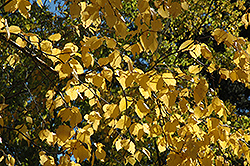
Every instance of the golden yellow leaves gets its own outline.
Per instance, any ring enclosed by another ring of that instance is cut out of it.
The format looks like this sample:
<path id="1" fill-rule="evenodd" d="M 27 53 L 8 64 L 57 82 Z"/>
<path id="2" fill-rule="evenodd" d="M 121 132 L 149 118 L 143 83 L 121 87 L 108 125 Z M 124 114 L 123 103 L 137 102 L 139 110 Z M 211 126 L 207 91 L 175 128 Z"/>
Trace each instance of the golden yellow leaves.
<path id="1" fill-rule="evenodd" d="M 149 6 L 148 1 L 144 0 L 139 0 L 138 3 L 138 8 L 141 13 L 145 12 L 148 8 L 149 10 Z"/>
<path id="2" fill-rule="evenodd" d="M 108 48 L 114 49 L 116 46 L 116 41 L 114 39 L 107 37 L 106 38 L 106 43 Z"/>
<path id="3" fill-rule="evenodd" d="M 120 21 L 114 25 L 114 27 L 116 31 L 117 36 L 121 36 L 121 38 L 125 38 L 127 34 L 127 28 L 126 24 L 122 21 Z"/>
<path id="4" fill-rule="evenodd" d="M 106 119 L 111 118 L 116 118 L 119 114 L 120 113 L 119 106 L 116 104 L 105 104 L 103 107 L 104 115 L 103 115 Z"/>
<path id="5" fill-rule="evenodd" d="M 206 81 L 207 80 L 201 79 L 198 84 L 195 88 L 194 93 L 194 99 L 197 104 L 201 102 L 205 97 L 208 90 L 208 85 Z"/>
<path id="6" fill-rule="evenodd" d="M 158 13 L 164 18 L 168 18 L 169 17 L 169 13 L 168 8 L 164 7 L 166 6 L 161 5 L 158 10 Z"/>
<path id="7" fill-rule="evenodd" d="M 79 6 L 78 3 L 74 1 L 73 2 L 69 7 L 70 7 L 70 14 L 72 18 L 73 19 L 78 18 L 80 14 L 81 10 L 80 4 Z"/>
<path id="8" fill-rule="evenodd" d="M 97 28 L 100 23 L 101 22 L 99 17 L 99 13 L 100 5 L 99 7 L 98 3 L 91 3 L 87 5 L 87 3 L 85 2 L 81 2 L 76 5 L 78 5 L 82 8 L 80 10 L 81 20 L 82 22 L 84 27 L 88 29 L 93 22 L 93 24 Z M 74 15 L 75 13 L 77 17 L 79 16 L 77 16 L 79 8 L 76 6 L 75 6 L 77 10 L 77 13 L 76 11 L 72 11 Z"/>
<path id="9" fill-rule="evenodd" d="M 199 73 L 202 69 L 203 67 L 198 66 L 200 65 L 191 65 L 188 69 L 188 70 L 191 74 L 195 74 Z"/>
<path id="10" fill-rule="evenodd" d="M 116 124 L 116 127 L 114 128 L 124 129 L 129 127 L 131 123 L 131 121 L 130 117 L 126 116 L 127 115 L 122 115 L 121 117 Z"/>
<path id="11" fill-rule="evenodd" d="M 165 83 L 169 86 L 176 86 L 176 81 L 173 74 L 171 73 L 163 73 L 162 77 Z"/>
<path id="12" fill-rule="evenodd" d="M 203 57 L 209 60 L 213 59 L 212 58 L 212 52 L 211 52 L 206 44 L 202 43 L 201 46 L 201 53 Z"/>
<path id="13" fill-rule="evenodd" d="M 10 12 L 14 13 L 17 9 L 19 10 L 20 14 L 26 18 L 27 18 L 29 17 L 29 13 L 28 12 L 31 8 L 31 3 L 29 1 L 25 0 L 14 0 L 12 1 L 6 5 L 5 4 L 4 8 L 6 12 Z"/>
<path id="14" fill-rule="evenodd" d="M 6 157 L 5 161 L 7 166 L 14 166 L 15 164 L 15 159 L 16 158 L 12 157 L 9 153 Z M 1 159 L 4 159 L 2 157 L 4 156 L 2 156 Z"/>
<path id="15" fill-rule="evenodd" d="M 80 161 L 81 162 L 85 160 L 86 159 L 88 159 L 89 160 L 91 156 L 91 154 L 89 150 L 90 149 L 85 148 L 85 146 L 83 146 L 80 142 L 76 142 L 74 146 L 73 153 L 73 154 L 77 161 L 78 162 Z"/>
<path id="16" fill-rule="evenodd" d="M 132 154 L 134 154 L 136 150 L 135 148 L 135 144 L 129 139 L 118 139 L 115 144 L 115 146 L 117 150 L 118 151 L 123 148 Z"/>
<path id="17" fill-rule="evenodd" d="M 73 129 L 66 125 L 62 125 L 58 127 L 56 131 L 56 134 L 59 139 L 63 142 L 64 142 L 74 135 L 75 133 L 75 131 Z"/>
<path id="18" fill-rule="evenodd" d="M 20 47 L 24 48 L 26 46 L 27 42 L 19 37 L 16 39 L 16 45 L 17 43 Z"/>
<path id="19" fill-rule="evenodd" d="M 14 55 L 9 55 L 7 59 L 6 60 L 11 67 L 15 68 L 18 63 L 20 62 L 20 58 L 19 58 L 18 54 L 12 54 Z"/>
<path id="20" fill-rule="evenodd" d="M 142 100 L 138 100 L 136 106 L 135 107 L 135 111 L 137 114 L 141 119 L 149 113 L 150 113 L 150 109 L 149 108 Z"/>
<path id="21" fill-rule="evenodd" d="M 103 163 L 106 156 L 106 152 L 101 148 L 105 146 L 104 145 L 100 143 L 97 143 L 96 145 L 97 147 L 97 151 L 96 149 L 95 154 L 97 158 L 97 159 L 101 160 Z"/>
<path id="22" fill-rule="evenodd" d="M 158 4 L 159 3 L 161 2 L 159 1 L 160 2 L 155 2 L 155 4 L 158 9 L 158 13 L 164 18 L 168 18 L 170 14 L 174 18 L 175 18 L 181 14 L 182 13 L 182 9 L 184 10 L 188 10 L 189 6 L 187 2 L 185 1 L 180 2 L 182 3 L 178 2 L 175 2 L 169 1 L 166 3 L 162 5 Z"/>
<path id="23" fill-rule="evenodd" d="M 57 116 L 60 117 L 62 117 L 62 122 L 70 120 L 70 126 L 74 127 L 75 126 L 82 121 L 82 116 L 78 108 L 76 107 L 72 107 L 74 108 L 62 108 L 59 112 Z"/>
<path id="24" fill-rule="evenodd" d="M 42 129 L 39 133 L 39 137 L 42 141 L 46 140 L 47 144 L 51 145 L 53 142 L 53 144 L 56 143 L 56 134 L 51 132 L 47 129 L 43 130 Z"/>
<path id="25" fill-rule="evenodd" d="M 46 40 L 42 41 L 40 45 L 41 45 L 41 50 L 45 52 L 46 53 L 51 54 L 52 52 L 52 43 L 50 41 Z"/>
<path id="26" fill-rule="evenodd" d="M 146 52 L 147 51 L 151 51 L 152 53 L 155 52 L 158 46 L 158 44 L 157 37 L 158 37 L 156 32 L 151 32 L 150 34 L 146 32 L 144 33 L 140 36 L 140 41 L 142 45 Z"/>
<path id="27" fill-rule="evenodd" d="M 180 51 L 184 52 L 185 51 L 189 51 L 190 55 L 194 58 L 196 59 L 197 58 L 201 55 L 205 58 L 209 60 L 213 59 L 212 58 L 212 53 L 209 49 L 207 45 L 203 43 L 199 44 L 194 44 L 194 41 L 192 40 L 188 40 L 186 41 L 180 45 L 179 50 Z"/>
<path id="28" fill-rule="evenodd" d="M 247 13 L 243 15 L 241 19 L 242 21 L 245 25 L 245 29 L 247 29 L 247 28 L 250 23 L 250 13 Z"/>
<path id="29" fill-rule="evenodd" d="M 48 39 L 52 41 L 59 41 L 61 39 L 61 35 L 59 33 L 55 33 L 57 34 L 54 34 L 50 36 L 49 37 Z"/>
<path id="30" fill-rule="evenodd" d="M 84 59 L 83 64 L 88 67 L 90 67 L 88 66 L 94 63 L 93 58 L 89 53 L 85 52 L 81 55 L 78 52 L 77 54 L 78 48 L 78 47 L 72 43 L 67 43 L 62 51 L 58 49 L 52 49 L 52 43 L 48 41 L 44 41 L 41 43 L 41 47 L 44 52 L 51 53 L 55 54 L 55 56 L 50 56 L 50 59 L 55 63 L 59 61 L 60 62 L 56 65 L 55 70 L 59 72 L 59 78 L 62 79 L 63 79 L 70 76 L 72 73 L 75 77 L 76 79 L 77 75 L 83 74 L 84 72 L 83 68 L 79 61 L 74 58 L 71 57 L 74 56 L 82 56 L 82 59 Z M 55 34 L 49 37 L 51 37 L 51 40 L 55 41 L 60 40 L 60 34 Z"/>
<path id="31" fill-rule="evenodd" d="M 89 114 L 86 114 L 84 117 L 85 121 L 86 119 L 88 123 L 89 123 L 90 125 L 91 123 L 93 128 L 96 132 L 100 123 L 100 121 L 102 118 L 98 112 L 93 111 Z"/>

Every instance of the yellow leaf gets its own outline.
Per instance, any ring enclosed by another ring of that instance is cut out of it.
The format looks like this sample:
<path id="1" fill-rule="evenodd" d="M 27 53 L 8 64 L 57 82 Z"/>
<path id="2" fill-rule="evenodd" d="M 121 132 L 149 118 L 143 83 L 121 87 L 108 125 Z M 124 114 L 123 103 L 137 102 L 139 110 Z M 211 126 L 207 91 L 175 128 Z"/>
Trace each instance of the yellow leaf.
<path id="1" fill-rule="evenodd" d="M 114 49 L 116 46 L 116 41 L 114 39 L 110 38 L 107 37 L 106 40 L 107 47 L 110 48 Z"/>
<path id="2" fill-rule="evenodd" d="M 105 86 L 105 80 L 102 76 L 96 75 L 93 77 L 93 84 L 98 87 L 101 88 L 103 88 L 104 90 Z"/>
<path id="3" fill-rule="evenodd" d="M 29 116 L 27 116 L 26 119 L 27 122 L 32 124 L 33 123 L 33 119 Z M 0 122 L 0 124 L 1 124 L 1 123 Z"/>
<path id="4" fill-rule="evenodd" d="M 161 19 L 158 19 L 154 20 L 151 22 L 153 32 L 154 31 L 161 31 L 161 30 L 163 27 L 161 21 Z"/>
<path id="5" fill-rule="evenodd" d="M 130 73 L 127 78 L 126 77 L 125 84 L 126 88 L 130 86 L 131 86 L 131 85 L 134 81 L 134 77 L 132 73 Z"/>
<path id="6" fill-rule="evenodd" d="M 161 5 L 158 10 L 158 13 L 164 18 L 168 18 L 169 16 L 169 12 L 167 8 L 165 6 Z M 164 8 L 163 9 L 163 7 L 164 7 Z"/>
<path id="7" fill-rule="evenodd" d="M 127 157 L 126 158 L 126 162 L 128 162 L 133 166 L 134 164 L 135 166 L 136 160 L 133 156 L 129 156 Z"/>
<path id="8" fill-rule="evenodd" d="M 193 65 L 189 66 L 188 70 L 191 74 L 195 74 L 199 73 L 202 69 L 204 67 L 200 67 L 199 65 Z"/>
<path id="9" fill-rule="evenodd" d="M 201 52 L 201 46 L 198 44 L 197 44 L 193 46 L 190 51 L 189 51 L 191 56 L 196 59 L 197 58 L 200 56 Z"/>
<path id="10" fill-rule="evenodd" d="M 17 10 L 18 6 L 18 0 L 14 0 L 10 1 L 8 4 L 7 3 L 4 7 L 5 12 L 9 12 L 13 13 Z"/>
<path id="11" fill-rule="evenodd" d="M 150 129 L 150 136 L 152 137 L 156 137 L 161 135 L 162 134 L 162 130 L 160 126 L 157 124 L 155 124 L 151 126 Z"/>
<path id="12" fill-rule="evenodd" d="M 54 34 L 50 36 L 49 37 L 48 39 L 52 41 L 59 41 L 61 39 L 61 35 L 59 33 L 55 33 L 57 34 Z"/>
<path id="13" fill-rule="evenodd" d="M 29 138 L 30 137 L 28 133 L 28 130 L 26 125 L 18 125 L 14 128 L 21 132 L 20 134 L 19 132 L 18 136 L 21 141 L 23 139 L 28 140 L 27 137 Z M 21 134 L 22 133 L 24 134 Z"/>
<path id="14" fill-rule="evenodd" d="M 9 32 L 15 34 L 21 33 L 21 29 L 17 26 L 10 26 L 9 28 Z"/>
<path id="15" fill-rule="evenodd" d="M 143 127 L 140 123 L 133 123 L 130 127 L 130 133 L 136 136 L 137 136 L 138 139 L 140 139 L 143 135 L 144 134 Z"/>
<path id="16" fill-rule="evenodd" d="M 118 105 L 116 104 L 105 104 L 103 107 L 103 109 L 104 113 L 105 111 L 104 116 L 106 119 L 111 118 L 115 118 L 119 115 L 120 111 Z"/>
<path id="17" fill-rule="evenodd" d="M 169 121 L 164 125 L 163 130 L 165 133 L 174 133 L 175 132 L 177 127 L 179 124 L 178 120 L 172 120 L 174 121 L 170 122 Z"/>
<path id="18" fill-rule="evenodd" d="M 42 8 L 43 4 L 42 0 L 37 0 L 37 4 Z"/>
<path id="19" fill-rule="evenodd" d="M 98 64 L 101 66 L 107 65 L 110 61 L 111 60 L 107 57 L 103 58 L 101 58 L 98 60 Z"/>
<path id="20" fill-rule="evenodd" d="M 112 81 L 113 75 L 113 71 L 110 69 L 106 67 L 104 67 L 101 73 L 102 76 L 110 82 Z"/>
<path id="21" fill-rule="evenodd" d="M 228 70 L 225 68 L 221 68 L 219 72 L 222 78 L 222 79 L 226 79 L 229 78 L 229 70 Z"/>
<path id="22" fill-rule="evenodd" d="M 129 141 L 129 145 L 127 146 L 129 146 L 128 149 L 125 149 L 132 154 L 134 154 L 136 150 L 135 148 L 135 144 L 131 141 Z"/>
<path id="23" fill-rule="evenodd" d="M 209 73 L 213 73 L 216 69 L 215 64 L 213 63 L 211 63 L 208 68 Z"/>
<path id="24" fill-rule="evenodd" d="M 70 125 L 71 127 L 75 127 L 76 125 L 82 121 L 82 116 L 78 108 L 77 107 L 73 107 L 72 109 L 71 107 L 71 110 L 72 114 L 71 112 Z"/>
<path id="25" fill-rule="evenodd" d="M 119 23 L 116 23 L 114 27 L 116 31 L 116 33 L 119 37 L 120 34 L 121 38 L 125 38 L 127 34 L 127 27 L 125 23 L 121 21 L 117 22 Z"/>
<path id="26" fill-rule="evenodd" d="M 116 124 L 116 127 L 114 128 L 124 129 L 129 127 L 131 123 L 131 121 L 130 117 L 129 117 L 125 115 L 123 115 Z"/>
<path id="27" fill-rule="evenodd" d="M 113 15 L 108 15 L 104 18 L 106 18 L 107 25 L 110 27 L 108 28 L 113 28 L 116 23 L 117 23 L 117 19 L 115 15 L 111 14 Z M 107 4 L 106 6 L 108 6 Z"/>
<path id="28" fill-rule="evenodd" d="M 16 43 L 21 47 L 24 48 L 26 46 L 27 42 L 19 37 L 16 39 Z"/>
<path id="29" fill-rule="evenodd" d="M 106 152 L 101 148 L 105 145 L 103 145 L 100 143 L 98 143 L 97 146 L 97 151 L 96 149 L 95 154 L 97 158 L 97 159 L 101 160 L 103 163 L 106 156 Z"/>
<path id="30" fill-rule="evenodd" d="M 146 32 L 144 33 L 140 36 L 140 41 L 143 47 L 147 52 L 149 48 L 149 47 L 151 43 L 151 41 L 149 41 L 147 37 L 149 36 L 147 36 L 148 34 Z"/>
<path id="31" fill-rule="evenodd" d="M 140 162 L 143 156 L 141 152 L 138 150 L 137 150 L 134 155 L 137 161 Z"/>
<path id="32" fill-rule="evenodd" d="M 79 75 L 84 73 L 83 67 L 82 66 L 77 60 L 72 58 L 69 63 L 75 72 Z"/>
<path id="33" fill-rule="evenodd" d="M 78 18 L 80 14 L 81 10 L 81 8 L 78 4 L 73 1 L 73 2 L 74 3 L 70 4 L 69 8 L 70 6 L 70 14 L 72 18 L 73 19 Z"/>
<path id="34" fill-rule="evenodd" d="M 178 50 L 183 52 L 186 51 L 190 50 L 193 46 L 194 45 L 193 40 L 188 40 L 183 43 L 181 45 Z"/>
<path id="35" fill-rule="evenodd" d="M 159 148 L 160 153 L 165 151 L 167 146 L 166 138 L 161 136 L 157 139 L 158 150 Z"/>
<path id="36" fill-rule="evenodd" d="M 122 68 L 120 66 L 122 59 L 120 56 L 120 54 L 118 50 L 113 51 L 109 56 L 110 64 L 110 65 L 113 69 Z"/>
<path id="37" fill-rule="evenodd" d="M 68 139 L 70 138 L 72 130 L 69 126 L 65 125 L 61 125 L 57 128 L 56 133 L 57 137 L 63 142 L 64 142 Z"/>
<path id="38" fill-rule="evenodd" d="M 7 165 L 8 166 L 14 166 L 15 164 L 15 158 L 13 157 L 9 154 L 8 154 L 5 160 L 5 161 Z"/>
<path id="39" fill-rule="evenodd" d="M 194 111 L 194 115 L 195 115 L 197 119 L 202 118 L 207 112 L 206 108 L 204 111 L 204 108 L 198 106 L 196 107 L 195 107 Z"/>
<path id="40" fill-rule="evenodd" d="M 67 76 L 70 76 L 73 70 L 72 69 L 68 63 L 64 64 L 62 64 L 60 71 L 64 73 L 65 74 L 67 74 Z"/>
<path id="41" fill-rule="evenodd" d="M 125 110 L 130 107 L 130 106 L 133 102 L 133 98 L 128 96 L 124 97 L 120 100 L 119 104 L 119 108 L 121 112 Z"/>
<path id="42" fill-rule="evenodd" d="M 201 102 L 205 97 L 208 89 L 208 85 L 206 81 L 203 79 L 202 79 L 195 88 L 194 93 L 194 97 L 195 101 L 197 104 Z"/>
<path id="43" fill-rule="evenodd" d="M 51 54 L 52 52 L 52 43 L 50 41 L 46 40 L 45 40 L 41 42 L 41 50 L 45 52 L 46 53 L 47 53 Z"/>
<path id="44" fill-rule="evenodd" d="M 176 81 L 172 73 L 163 73 L 162 77 L 164 81 L 168 86 L 173 85 L 171 86 L 176 86 Z"/>
<path id="45" fill-rule="evenodd" d="M 212 57 L 212 52 L 211 52 L 206 44 L 202 43 L 201 46 L 201 53 L 203 57 L 209 60 L 211 60 L 213 56 Z"/>
<path id="46" fill-rule="evenodd" d="M 243 15 L 241 19 L 242 21 L 245 25 L 245 29 L 247 29 L 247 28 L 250 23 L 250 13 L 247 13 Z"/>
<path id="47" fill-rule="evenodd" d="M 189 6 L 187 2 L 186 1 L 182 1 L 184 2 L 181 2 L 181 6 L 184 10 L 188 10 Z"/>
<path id="48" fill-rule="evenodd" d="M 228 37 L 226 32 L 222 29 L 217 29 L 219 28 L 215 29 L 213 33 L 212 32 L 212 37 L 213 35 L 216 41 L 217 41 L 218 45 L 222 42 L 225 41 L 226 38 Z"/>
<path id="49" fill-rule="evenodd" d="M 236 81 L 238 78 L 238 76 L 236 72 L 235 71 L 234 69 L 233 71 L 231 71 L 229 75 L 231 80 L 232 80 L 232 82 Z"/>
<path id="50" fill-rule="evenodd" d="M 101 38 L 101 39 L 94 38 L 96 39 L 91 43 L 90 48 L 92 51 L 98 49 L 102 44 L 104 39 Z"/>
<path id="51" fill-rule="evenodd" d="M 19 54 L 15 54 L 13 55 L 9 55 L 9 56 L 6 60 L 9 64 L 11 67 L 15 68 L 16 67 L 16 63 L 17 65 L 20 61 L 20 59 L 18 55 Z"/>
<path id="52" fill-rule="evenodd" d="M 5 156 L 3 156 L 5 155 L 1 156 L 0 160 L 0 164 L 2 162 Z"/>
<path id="53" fill-rule="evenodd" d="M 143 89 L 145 88 L 139 87 L 139 90 L 142 96 L 146 99 L 147 99 L 151 96 L 151 92 L 150 88 L 147 88 L 147 90 Z"/>
<path id="54" fill-rule="evenodd" d="M 85 68 L 89 68 L 87 67 L 92 66 L 94 65 L 94 60 L 92 55 L 88 53 L 84 53 L 83 55 L 82 53 L 82 60 Z"/>
<path id="55" fill-rule="evenodd" d="M 180 13 L 181 15 L 182 8 L 181 10 L 181 6 L 179 2 L 174 2 L 170 4 L 170 6 L 169 13 L 174 17 L 172 18 L 176 18 Z"/>
<path id="56" fill-rule="evenodd" d="M 137 114 L 141 119 L 145 116 L 150 112 L 150 110 L 146 104 L 141 100 L 138 100 L 136 106 L 135 111 Z"/>
<path id="57" fill-rule="evenodd" d="M 78 160 L 80 160 L 80 162 L 85 161 L 83 160 L 87 159 L 89 160 L 91 156 L 91 154 L 89 150 L 84 147 L 84 146 L 79 143 L 76 143 L 78 144 L 74 147 L 76 147 L 73 151 L 73 153 L 74 157 Z"/>
<path id="58" fill-rule="evenodd" d="M 39 40 L 37 36 L 31 36 L 29 37 L 31 42 L 31 43 L 39 48 L 39 43 L 38 45 L 39 41 Z"/>
<path id="59" fill-rule="evenodd" d="M 22 16 L 25 16 L 23 17 L 28 18 L 30 16 L 28 12 L 31 8 L 31 3 L 29 1 L 25 0 L 19 0 L 18 7 L 18 9 Z"/>
<path id="60" fill-rule="evenodd" d="M 156 50 L 158 46 L 157 36 L 158 38 L 157 33 L 158 32 L 151 32 L 150 37 L 149 35 L 148 41 L 150 41 L 150 43 L 149 48 L 152 53 L 154 53 Z"/>
<path id="61" fill-rule="evenodd" d="M 138 3 L 138 8 L 141 13 L 145 12 L 148 8 L 149 10 L 149 5 L 147 1 L 145 0 L 139 0 Z"/>

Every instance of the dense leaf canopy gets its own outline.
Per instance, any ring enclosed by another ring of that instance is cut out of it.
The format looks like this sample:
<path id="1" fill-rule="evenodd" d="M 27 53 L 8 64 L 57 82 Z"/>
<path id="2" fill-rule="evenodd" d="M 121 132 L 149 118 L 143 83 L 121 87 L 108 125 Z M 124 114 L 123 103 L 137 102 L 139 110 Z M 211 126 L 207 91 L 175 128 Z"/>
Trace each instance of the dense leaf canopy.
<path id="1" fill-rule="evenodd" d="M 250 165 L 250 121 L 249 117 L 250 99 L 250 49 L 249 34 L 250 22 L 249 3 L 242 0 L 85 0 L 54 1 L 1 0 L 0 7 L 0 62 L 1 66 L 0 117 L 0 162 L 10 166 L 19 165 L 73 166 L 86 165 L 173 165 Z"/>

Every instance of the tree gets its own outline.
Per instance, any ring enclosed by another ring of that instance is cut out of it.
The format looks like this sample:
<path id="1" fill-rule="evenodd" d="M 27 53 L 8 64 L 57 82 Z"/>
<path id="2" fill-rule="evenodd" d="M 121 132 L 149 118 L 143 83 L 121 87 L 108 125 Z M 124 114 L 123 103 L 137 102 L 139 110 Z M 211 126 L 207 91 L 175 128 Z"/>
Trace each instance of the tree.
<path id="1" fill-rule="evenodd" d="M 244 1 L 210 0 L 205 1 L 191 0 L 151 0 L 101 0 L 56 2 L 58 11 L 54 13 L 49 11 L 49 2 L 36 1 L 31 4 L 28 0 L 9 0 L 0 4 L 1 16 L 0 28 L 1 54 L 1 73 L 0 136 L 1 162 L 10 165 L 159 165 L 250 165 L 250 136 L 248 111 L 249 96 L 250 68 L 249 63 L 250 45 L 248 39 L 239 36 L 242 25 L 246 30 L 250 21 L 250 15 L 244 5 Z M 237 90 L 227 89 L 228 93 L 223 92 L 226 87 L 236 84 Z"/>

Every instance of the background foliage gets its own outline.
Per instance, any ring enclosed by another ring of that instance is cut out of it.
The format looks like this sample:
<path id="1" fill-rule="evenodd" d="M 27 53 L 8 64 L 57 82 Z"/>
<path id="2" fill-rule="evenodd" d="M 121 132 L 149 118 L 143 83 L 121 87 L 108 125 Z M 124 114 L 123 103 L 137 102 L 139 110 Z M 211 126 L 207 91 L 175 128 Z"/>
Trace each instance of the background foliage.
<path id="1" fill-rule="evenodd" d="M 167 0 L 98 0 L 82 1 L 78 0 L 62 1 L 42 1 L 30 2 L 26 0 L 0 0 L 0 42 L 1 84 L 0 97 L 0 162 L 9 165 L 167 165 L 248 165 L 250 161 L 249 140 L 250 77 L 249 56 L 250 52 L 249 35 L 250 13 L 248 13 L 249 3 L 242 0 Z M 56 9 L 51 11 L 51 7 Z"/>

